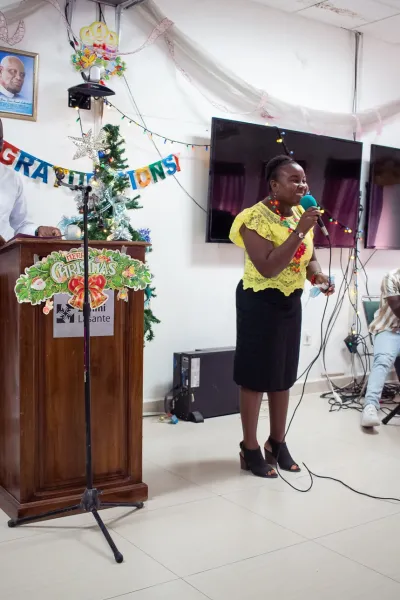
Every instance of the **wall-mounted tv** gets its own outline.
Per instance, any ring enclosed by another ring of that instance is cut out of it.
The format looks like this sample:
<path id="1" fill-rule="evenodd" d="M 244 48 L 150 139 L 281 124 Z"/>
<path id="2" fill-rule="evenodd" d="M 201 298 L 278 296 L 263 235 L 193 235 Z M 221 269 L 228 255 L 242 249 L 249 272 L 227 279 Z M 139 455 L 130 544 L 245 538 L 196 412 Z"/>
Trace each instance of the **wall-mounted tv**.
<path id="1" fill-rule="evenodd" d="M 371 145 L 370 173 L 368 189 L 368 196 L 366 230 L 366 247 L 378 249 L 400 249 L 400 149 L 376 145 Z"/>
<path id="2" fill-rule="evenodd" d="M 279 130 L 275 127 L 213 118 L 212 125 L 211 157 L 209 187 L 207 241 L 218 243 L 229 242 L 229 232 L 234 219 L 241 210 L 255 204 L 265 198 L 268 194 L 265 176 L 265 168 L 268 161 L 276 155 L 285 153 L 282 143 L 277 142 L 280 137 Z M 289 151 L 293 151 L 293 156 L 305 169 L 311 193 L 326 211 L 323 218 L 330 234 L 332 247 L 352 247 L 354 243 L 354 234 L 345 233 L 344 229 L 329 220 L 337 221 L 354 233 L 357 225 L 360 191 L 360 180 L 362 149 L 362 144 L 358 142 L 293 131 L 285 130 L 284 135 L 285 144 Z M 329 244 L 317 227 L 315 233 L 315 244 L 320 247 L 325 247 Z"/>

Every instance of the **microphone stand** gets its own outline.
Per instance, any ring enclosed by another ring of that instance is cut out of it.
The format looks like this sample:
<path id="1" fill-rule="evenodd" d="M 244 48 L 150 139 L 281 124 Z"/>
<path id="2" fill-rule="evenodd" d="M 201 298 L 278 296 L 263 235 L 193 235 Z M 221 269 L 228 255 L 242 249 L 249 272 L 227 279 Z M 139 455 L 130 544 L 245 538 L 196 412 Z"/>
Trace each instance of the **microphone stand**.
<path id="1" fill-rule="evenodd" d="M 84 258 L 84 303 L 83 307 L 84 329 L 84 389 L 86 444 L 86 488 L 79 504 L 46 512 L 38 515 L 12 519 L 7 523 L 10 528 L 44 519 L 55 517 L 80 510 L 84 512 L 91 512 L 113 553 L 117 563 L 123 563 L 123 556 L 116 546 L 108 530 L 98 512 L 101 508 L 126 507 L 140 509 L 144 506 L 143 502 L 131 503 L 117 503 L 101 502 L 99 497 L 101 492 L 93 486 L 92 440 L 91 435 L 91 378 L 90 355 L 90 320 L 91 308 L 89 298 L 89 255 L 88 222 L 88 211 L 89 195 L 92 190 L 92 186 L 74 185 L 65 184 L 62 180 L 64 176 L 56 173 L 58 186 L 63 186 L 75 191 L 83 192 L 83 236 Z"/>

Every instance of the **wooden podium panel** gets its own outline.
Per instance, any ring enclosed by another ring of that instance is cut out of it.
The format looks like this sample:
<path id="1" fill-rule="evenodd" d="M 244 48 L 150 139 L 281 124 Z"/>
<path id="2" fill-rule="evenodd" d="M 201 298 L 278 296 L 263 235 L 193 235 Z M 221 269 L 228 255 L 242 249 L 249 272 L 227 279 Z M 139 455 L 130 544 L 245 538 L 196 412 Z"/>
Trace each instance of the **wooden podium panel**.
<path id="1" fill-rule="evenodd" d="M 26 268 L 53 251 L 79 247 L 82 243 L 22 238 L 9 243 L 0 250 L 0 507 L 11 517 L 21 517 L 75 504 L 85 488 L 85 439 L 83 361 L 83 337 L 53 338 L 53 315 L 43 315 L 43 305 L 18 304 L 14 291 L 16 281 Z M 92 433 L 94 476 L 95 485 L 102 491 L 103 502 L 137 502 L 147 500 L 147 487 L 142 481 L 142 417 L 144 293 L 129 290 L 129 302 L 115 300 L 114 335 L 109 337 L 91 337 L 92 398 Z M 91 247 L 114 249 L 125 247 L 127 255 L 144 262 L 146 244 L 129 242 L 90 242 Z"/>

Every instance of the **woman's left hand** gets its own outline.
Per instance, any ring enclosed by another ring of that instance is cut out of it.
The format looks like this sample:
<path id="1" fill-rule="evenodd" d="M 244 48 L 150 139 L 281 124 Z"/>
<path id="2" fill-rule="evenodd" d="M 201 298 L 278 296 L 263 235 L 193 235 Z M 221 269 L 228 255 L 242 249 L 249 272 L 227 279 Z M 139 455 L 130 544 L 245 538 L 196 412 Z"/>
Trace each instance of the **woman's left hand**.
<path id="1" fill-rule="evenodd" d="M 327 275 L 320 273 L 315 276 L 315 285 L 319 286 L 324 285 L 328 285 L 327 289 L 323 290 L 321 290 L 324 295 L 328 296 L 332 295 L 335 291 L 335 286 L 332 282 L 331 284 L 329 278 Z"/>

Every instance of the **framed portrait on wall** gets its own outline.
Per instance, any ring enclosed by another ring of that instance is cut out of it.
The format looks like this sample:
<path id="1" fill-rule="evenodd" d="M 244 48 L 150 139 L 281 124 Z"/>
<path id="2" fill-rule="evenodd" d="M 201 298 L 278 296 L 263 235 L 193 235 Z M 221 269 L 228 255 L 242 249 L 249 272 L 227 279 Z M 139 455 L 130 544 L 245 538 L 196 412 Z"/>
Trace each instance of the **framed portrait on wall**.
<path id="1" fill-rule="evenodd" d="M 0 47 L 0 117 L 36 121 L 37 117 L 37 97 L 38 67 L 39 59 L 38 54 L 26 52 L 10 48 Z"/>

